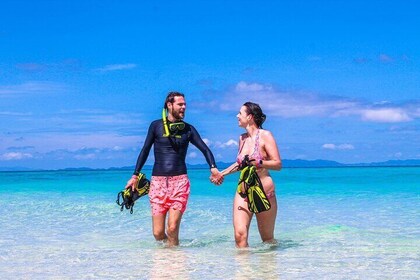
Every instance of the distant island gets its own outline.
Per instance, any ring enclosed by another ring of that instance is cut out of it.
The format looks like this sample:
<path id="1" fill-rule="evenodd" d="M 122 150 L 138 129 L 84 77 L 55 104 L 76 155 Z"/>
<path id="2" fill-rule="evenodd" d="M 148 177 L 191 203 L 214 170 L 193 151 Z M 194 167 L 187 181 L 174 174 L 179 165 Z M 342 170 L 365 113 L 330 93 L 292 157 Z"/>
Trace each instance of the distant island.
<path id="1" fill-rule="evenodd" d="M 301 160 L 303 159 L 291 160 L 286 159 L 282 160 L 283 168 L 316 168 L 349 167 L 411 167 L 420 166 L 420 159 L 398 160 L 390 160 L 382 162 L 360 163 L 350 164 L 340 163 L 335 161 L 323 160 Z M 135 166 L 125 166 L 121 167 L 99 168 L 80 167 L 57 169 L 53 170 L 76 171 L 104 170 L 133 170 Z M 33 171 L 44 170 L 42 169 L 35 169 L 20 167 L 0 167 L 0 171 Z M 187 164 L 188 169 L 207 169 L 209 165 L 205 164 Z M 233 163 L 218 162 L 217 165 L 219 169 L 223 169 L 231 165 Z M 152 169 L 152 165 L 145 165 L 143 169 L 148 170 Z"/>

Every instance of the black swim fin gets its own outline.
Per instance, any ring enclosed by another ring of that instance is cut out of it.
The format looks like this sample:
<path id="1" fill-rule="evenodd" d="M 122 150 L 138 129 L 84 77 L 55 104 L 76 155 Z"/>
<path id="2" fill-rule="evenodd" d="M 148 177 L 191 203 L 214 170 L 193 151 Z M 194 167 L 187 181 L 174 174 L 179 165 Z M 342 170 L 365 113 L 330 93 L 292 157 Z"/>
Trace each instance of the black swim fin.
<path id="1" fill-rule="evenodd" d="M 256 167 L 250 164 L 249 158 L 245 155 L 244 161 L 240 164 L 242 169 L 239 180 L 237 190 L 241 197 L 247 198 L 248 208 L 252 213 L 258 213 L 269 210 L 271 207 L 270 201 L 268 199 L 260 179 L 256 171 Z"/>
<path id="2" fill-rule="evenodd" d="M 252 177 L 253 177 L 247 189 L 248 207 L 249 210 L 254 213 L 258 213 L 269 210 L 271 206 L 269 199 L 268 199 L 256 170 L 255 166 L 252 166 L 250 172 L 253 173 Z"/>

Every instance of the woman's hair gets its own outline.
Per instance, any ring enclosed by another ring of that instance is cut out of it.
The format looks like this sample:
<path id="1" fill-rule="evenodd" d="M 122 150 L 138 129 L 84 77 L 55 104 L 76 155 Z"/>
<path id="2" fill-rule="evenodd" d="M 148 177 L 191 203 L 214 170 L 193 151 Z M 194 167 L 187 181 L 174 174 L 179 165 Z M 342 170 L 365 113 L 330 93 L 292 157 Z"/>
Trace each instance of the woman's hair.
<path id="1" fill-rule="evenodd" d="M 173 91 L 174 92 L 169 92 L 167 96 L 164 104 L 164 108 L 167 109 L 168 109 L 167 104 L 168 102 L 173 103 L 174 103 L 176 95 L 177 96 L 185 97 L 183 96 L 185 95 L 179 92 Z"/>
<path id="2" fill-rule="evenodd" d="M 249 114 L 253 115 L 254 119 L 255 122 L 258 128 L 262 128 L 262 125 L 266 119 L 266 115 L 263 113 L 261 108 L 258 104 L 251 102 L 247 102 L 242 105 L 246 107 L 246 111 L 248 115 Z"/>

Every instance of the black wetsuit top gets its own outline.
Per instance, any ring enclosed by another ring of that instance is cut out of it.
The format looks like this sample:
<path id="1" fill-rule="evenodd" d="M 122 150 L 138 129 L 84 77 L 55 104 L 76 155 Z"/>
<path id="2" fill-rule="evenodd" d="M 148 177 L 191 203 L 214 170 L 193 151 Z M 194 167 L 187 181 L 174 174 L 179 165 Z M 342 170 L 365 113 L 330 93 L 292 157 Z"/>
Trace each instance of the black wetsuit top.
<path id="1" fill-rule="evenodd" d="M 164 133 L 163 122 L 161 118 L 152 122 L 149 128 L 147 136 L 143 147 L 138 157 L 134 173 L 136 176 L 140 172 L 147 159 L 152 146 L 154 143 L 154 153 L 155 161 L 152 174 L 154 176 L 173 176 L 186 174 L 187 170 L 185 160 L 189 143 L 190 142 L 195 146 L 203 153 L 210 168 L 216 167 L 214 157 L 210 150 L 201 138 L 197 131 L 192 125 L 185 123 L 185 128 L 177 133 L 180 137 L 171 136 L 167 137 L 163 136 Z"/>

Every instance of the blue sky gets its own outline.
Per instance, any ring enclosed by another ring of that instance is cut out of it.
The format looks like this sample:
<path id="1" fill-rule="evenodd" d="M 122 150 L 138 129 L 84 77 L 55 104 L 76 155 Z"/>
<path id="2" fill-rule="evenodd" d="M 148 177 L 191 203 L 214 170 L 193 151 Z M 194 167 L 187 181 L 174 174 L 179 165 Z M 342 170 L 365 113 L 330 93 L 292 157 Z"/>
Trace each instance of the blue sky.
<path id="1" fill-rule="evenodd" d="M 0 12 L 0 167 L 19 167 L 52 169 L 68 167 L 105 167 L 134 165 L 150 122 L 159 118 L 164 99 L 168 91 L 177 90 L 186 94 L 187 104 L 186 121 L 194 125 L 211 148 L 218 161 L 231 162 L 236 158 L 238 135 L 243 132 L 237 125 L 236 115 L 242 103 L 250 100 L 260 104 L 267 116 L 265 127 L 274 133 L 283 159 L 323 159 L 349 163 L 382 161 L 394 159 L 419 159 L 420 75 L 420 5 L 413 1 L 101 1 L 7 1 L 2 1 Z M 204 163 L 204 157 L 192 146 L 187 157 L 188 163 Z"/>

